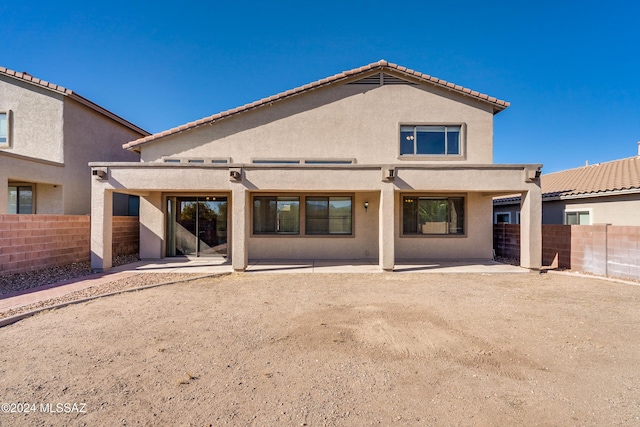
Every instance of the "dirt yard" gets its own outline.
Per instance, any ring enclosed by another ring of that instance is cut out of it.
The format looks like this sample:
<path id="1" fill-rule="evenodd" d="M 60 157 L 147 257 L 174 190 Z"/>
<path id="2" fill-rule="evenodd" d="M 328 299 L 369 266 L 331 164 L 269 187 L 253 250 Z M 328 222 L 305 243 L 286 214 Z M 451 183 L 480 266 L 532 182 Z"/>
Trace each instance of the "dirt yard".
<path id="1" fill-rule="evenodd" d="M 108 297 L 47 312 L 0 329 L 0 426 L 89 425 L 215 425 L 295 426 L 354 425 L 516 425 L 583 426 L 640 425 L 640 286 L 558 275 L 457 275 L 396 273 L 351 275 L 236 274 Z"/>

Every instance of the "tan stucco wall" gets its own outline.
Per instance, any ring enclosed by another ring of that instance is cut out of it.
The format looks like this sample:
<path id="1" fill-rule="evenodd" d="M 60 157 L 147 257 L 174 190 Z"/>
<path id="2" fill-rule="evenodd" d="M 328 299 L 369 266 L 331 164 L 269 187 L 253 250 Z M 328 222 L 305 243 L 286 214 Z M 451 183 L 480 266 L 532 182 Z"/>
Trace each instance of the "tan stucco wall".
<path id="1" fill-rule="evenodd" d="M 11 110 L 11 148 L 0 149 L 0 214 L 8 212 L 7 191 L 8 182 L 34 184 L 34 214 L 89 214 L 91 210 L 91 187 L 89 161 L 137 161 L 140 157 L 135 153 L 122 149 L 122 144 L 142 135 L 68 97 L 21 81 L 0 76 L 0 111 Z"/>
<path id="2" fill-rule="evenodd" d="M 141 195 L 141 231 L 140 254 L 148 258 L 159 258 L 163 256 L 165 236 L 164 219 L 164 197 L 169 194 L 232 194 L 230 212 L 236 212 L 233 200 L 245 200 L 248 206 L 232 219 L 229 242 L 237 241 L 236 231 L 245 226 L 247 255 L 251 259 L 279 258 L 302 258 L 333 259 L 378 258 L 387 251 L 386 257 L 419 258 L 490 259 L 492 255 L 492 195 L 519 192 L 530 192 L 539 198 L 540 190 L 537 183 L 526 181 L 530 167 L 521 165 L 448 167 L 430 166 L 398 167 L 396 179 L 392 182 L 383 182 L 381 167 L 365 166 L 335 167 L 263 167 L 244 165 L 241 183 L 230 181 L 228 167 L 177 165 L 143 163 L 139 164 L 95 164 L 108 171 L 108 180 L 93 179 L 94 193 L 117 190 Z M 288 193 L 303 195 L 315 193 L 334 194 L 339 192 L 354 194 L 354 237 L 251 236 L 251 194 Z M 462 237 L 400 237 L 400 196 L 407 193 L 432 194 L 464 194 L 466 199 L 466 235 Z M 380 196 L 391 192 L 387 207 L 381 209 Z M 533 212 L 532 222 L 540 221 L 540 213 Z M 231 253 L 241 257 L 236 248 L 231 247 Z M 370 202 L 368 210 L 364 211 L 364 201 Z M 541 246 L 534 242 L 533 252 Z M 99 202 L 103 197 L 98 195 L 93 198 Z"/>
<path id="3" fill-rule="evenodd" d="M 35 183 L 36 200 L 35 213 L 60 214 L 64 214 L 63 207 L 61 189 L 61 185 L 64 181 L 64 168 L 62 164 L 57 163 L 43 162 L 27 158 L 12 156 L 0 153 L 0 214 L 7 213 L 8 209 L 8 188 L 9 182 L 22 183 Z M 54 189 L 54 184 L 59 186 Z M 49 183 L 46 185 L 41 185 L 45 183 Z"/>
<path id="4" fill-rule="evenodd" d="M 399 125 L 404 124 L 462 124 L 464 128 L 466 155 L 465 159 L 430 160 L 422 158 L 421 163 L 463 162 L 477 164 L 491 163 L 493 159 L 493 115 L 491 106 L 438 88 L 427 86 L 394 85 L 380 86 L 338 85 L 317 90 L 221 121 L 213 126 L 205 126 L 162 139 L 141 147 L 141 159 L 146 162 L 160 161 L 163 156 L 190 158 L 215 157 L 230 157 L 233 163 L 250 163 L 255 159 L 291 158 L 300 159 L 318 159 L 355 158 L 358 164 L 405 163 L 416 160 L 399 160 Z"/>
<path id="5" fill-rule="evenodd" d="M 0 76 L 0 111 L 11 110 L 11 116 L 10 130 L 11 136 L 11 147 L 0 150 L 31 157 L 57 162 L 64 162 L 64 155 L 62 143 L 63 133 L 63 102 L 64 96 L 42 88 L 4 76 Z"/>
<path id="6" fill-rule="evenodd" d="M 69 214 L 89 214 L 91 209 L 91 171 L 87 163 L 97 161 L 123 161 L 134 162 L 139 160 L 139 156 L 135 153 L 122 149 L 122 144 L 141 135 L 118 123 L 71 99 L 66 99 L 64 108 L 65 176 L 63 187 L 64 213 Z"/>
<path id="7" fill-rule="evenodd" d="M 462 193 L 454 195 L 464 196 L 466 205 L 465 210 L 465 236 L 401 236 L 402 227 L 401 222 L 402 215 L 400 193 L 396 201 L 396 219 L 398 232 L 395 239 L 396 257 L 400 259 L 491 259 L 493 255 L 492 199 L 477 193 Z"/>
<path id="8" fill-rule="evenodd" d="M 602 197 L 595 197 L 591 199 L 579 199 L 559 201 L 544 202 L 543 208 L 545 223 L 549 223 L 564 224 L 564 211 L 589 211 L 591 224 L 608 224 L 624 226 L 640 226 L 640 195 L 626 195 Z M 554 222 L 550 221 L 553 218 Z"/>
<path id="9" fill-rule="evenodd" d="M 249 251 L 248 255 L 250 259 L 293 259 L 297 258 L 310 259 L 378 259 L 378 239 L 377 235 L 378 225 L 379 194 L 372 192 L 353 194 L 352 210 L 353 214 L 353 236 L 307 236 L 302 234 L 295 236 L 261 236 L 251 235 L 249 239 Z M 365 210 L 364 205 L 365 201 L 369 201 L 369 207 Z M 301 212 L 301 225 L 304 221 L 304 214 Z M 305 208 L 301 202 L 301 210 Z"/>

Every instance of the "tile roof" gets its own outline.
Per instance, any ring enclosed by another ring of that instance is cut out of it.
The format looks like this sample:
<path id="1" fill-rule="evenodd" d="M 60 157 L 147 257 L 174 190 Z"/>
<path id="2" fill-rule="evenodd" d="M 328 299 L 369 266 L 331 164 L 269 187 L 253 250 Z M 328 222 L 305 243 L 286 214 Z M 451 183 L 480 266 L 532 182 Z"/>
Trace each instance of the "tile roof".
<path id="1" fill-rule="evenodd" d="M 577 198 L 599 196 L 617 192 L 640 192 L 640 154 L 638 156 L 571 169 L 542 175 L 541 180 L 541 189 L 543 199 Z M 502 203 L 516 202 L 520 200 L 519 193 L 495 198 L 493 202 Z"/>
<path id="2" fill-rule="evenodd" d="M 619 160 L 601 163 L 563 171 L 542 175 L 541 180 L 542 193 L 544 198 L 589 195 L 608 192 L 631 190 L 640 190 L 640 156 L 636 156 Z"/>
<path id="3" fill-rule="evenodd" d="M 491 104 L 495 114 L 507 108 L 510 103 L 447 81 L 382 60 L 376 62 L 327 77 L 311 83 L 238 107 L 225 111 L 158 133 L 141 138 L 123 145 L 124 148 L 131 149 L 160 138 L 196 128 L 203 125 L 208 124 L 266 105 L 328 85 L 349 79 L 350 80 L 359 75 L 368 74 L 375 70 L 384 71 L 390 71 L 396 74 L 444 88 L 476 99 Z"/>
<path id="4" fill-rule="evenodd" d="M 66 88 L 35 77 L 26 72 L 19 72 L 0 66 L 0 75 L 2 75 L 53 91 L 68 97 L 115 121 L 123 125 L 144 136 L 150 135 L 150 133 L 128 121 L 93 102 Z"/>

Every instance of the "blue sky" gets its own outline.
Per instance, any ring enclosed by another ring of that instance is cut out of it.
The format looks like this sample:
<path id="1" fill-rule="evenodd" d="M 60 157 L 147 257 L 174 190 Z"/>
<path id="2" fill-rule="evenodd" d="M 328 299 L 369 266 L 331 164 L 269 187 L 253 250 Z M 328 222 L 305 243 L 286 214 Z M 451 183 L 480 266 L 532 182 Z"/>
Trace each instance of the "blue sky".
<path id="1" fill-rule="evenodd" d="M 544 163 L 544 173 L 637 155 L 640 136 L 640 6 L 634 1 L 470 1 L 367 1 L 349 2 L 329 0 L 310 4 L 298 1 L 201 2 L 77 1 L 58 2 L 1 2 L 0 65 L 64 86 L 154 133 L 341 72 L 384 59 L 511 102 L 511 107 L 495 117 L 495 163 Z"/>

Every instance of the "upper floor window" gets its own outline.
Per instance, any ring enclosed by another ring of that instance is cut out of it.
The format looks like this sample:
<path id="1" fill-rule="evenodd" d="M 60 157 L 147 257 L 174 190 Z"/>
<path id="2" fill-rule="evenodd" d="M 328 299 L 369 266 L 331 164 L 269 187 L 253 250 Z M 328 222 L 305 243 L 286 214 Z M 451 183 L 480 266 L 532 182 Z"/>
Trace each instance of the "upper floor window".
<path id="1" fill-rule="evenodd" d="M 461 126 L 401 126 L 400 131 L 400 155 L 429 155 L 452 156 L 457 156 L 461 155 Z"/>
<path id="2" fill-rule="evenodd" d="M 5 148 L 10 146 L 9 129 L 9 116 L 8 112 L 0 112 L 0 148 Z"/>

